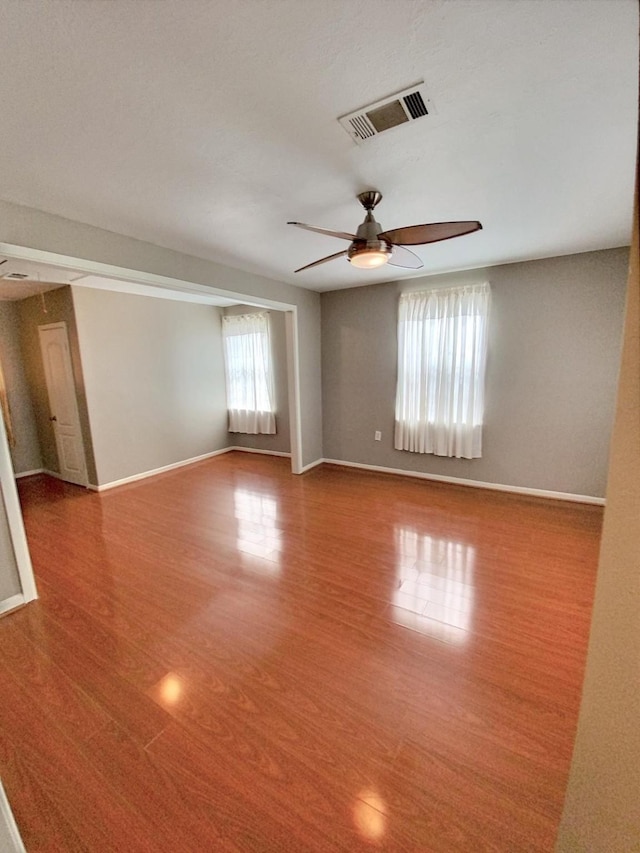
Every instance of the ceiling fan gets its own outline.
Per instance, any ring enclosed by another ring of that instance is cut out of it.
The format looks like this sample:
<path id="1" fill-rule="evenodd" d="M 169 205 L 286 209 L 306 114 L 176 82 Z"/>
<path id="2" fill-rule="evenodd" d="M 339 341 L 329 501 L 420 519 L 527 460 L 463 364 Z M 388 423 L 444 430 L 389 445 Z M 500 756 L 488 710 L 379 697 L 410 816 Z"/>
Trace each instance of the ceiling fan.
<path id="1" fill-rule="evenodd" d="M 286 223 L 310 231 L 336 237 L 350 242 L 349 248 L 328 256 L 295 270 L 296 273 L 344 256 L 355 266 L 364 269 L 372 269 L 386 264 L 409 269 L 421 269 L 424 265 L 422 260 L 405 246 L 410 245 L 421 245 L 445 240 L 471 233 L 482 229 L 481 223 L 476 221 L 441 222 L 410 226 L 384 231 L 373 215 L 373 211 L 382 198 L 381 192 L 371 190 L 360 193 L 357 197 L 367 213 L 365 218 L 355 234 L 339 231 L 334 231 L 297 222 Z"/>

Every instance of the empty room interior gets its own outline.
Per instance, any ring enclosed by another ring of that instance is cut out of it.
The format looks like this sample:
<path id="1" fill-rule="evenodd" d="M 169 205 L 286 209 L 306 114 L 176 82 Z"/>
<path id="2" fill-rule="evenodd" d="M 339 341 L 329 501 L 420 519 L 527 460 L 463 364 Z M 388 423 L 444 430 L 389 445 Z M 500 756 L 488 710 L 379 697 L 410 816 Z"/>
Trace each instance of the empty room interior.
<path id="1" fill-rule="evenodd" d="M 0 1 L 2 139 L 0 165 L 0 851 L 405 851 L 413 853 L 638 853 L 640 779 L 640 377 L 637 167 L 639 11 L 637 0 L 310 0 Z"/>

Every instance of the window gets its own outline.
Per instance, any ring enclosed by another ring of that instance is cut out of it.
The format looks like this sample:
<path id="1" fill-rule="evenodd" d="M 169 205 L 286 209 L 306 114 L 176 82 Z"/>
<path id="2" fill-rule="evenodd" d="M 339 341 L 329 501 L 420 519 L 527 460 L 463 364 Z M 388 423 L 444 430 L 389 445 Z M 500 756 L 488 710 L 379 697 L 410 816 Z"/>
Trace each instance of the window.
<path id="1" fill-rule="evenodd" d="M 276 432 L 273 408 L 273 386 L 268 317 L 266 312 L 252 314 L 223 316 L 223 337 L 227 395 L 227 405 L 229 412 L 229 432 L 253 434 L 272 434 Z"/>
<path id="2" fill-rule="evenodd" d="M 398 374 L 395 423 L 395 449 L 453 457 L 476 458 L 481 456 L 485 369 L 490 289 L 488 284 L 403 294 L 400 299 L 398 334 Z"/>

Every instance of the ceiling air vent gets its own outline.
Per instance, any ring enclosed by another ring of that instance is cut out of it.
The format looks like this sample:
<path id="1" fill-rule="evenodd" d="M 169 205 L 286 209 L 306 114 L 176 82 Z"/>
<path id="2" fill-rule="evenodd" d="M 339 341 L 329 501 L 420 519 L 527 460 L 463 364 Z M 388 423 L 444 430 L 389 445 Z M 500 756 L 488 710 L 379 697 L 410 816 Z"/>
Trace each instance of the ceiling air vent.
<path id="1" fill-rule="evenodd" d="M 12 272 L 6 275 L 2 276 L 5 280 L 22 280 L 29 279 L 29 275 L 25 273 Z"/>
<path id="2" fill-rule="evenodd" d="M 433 103 L 427 95 L 423 81 L 407 89 L 339 118 L 339 122 L 349 135 L 357 144 L 361 144 L 385 131 L 406 123 L 414 121 L 425 116 L 432 115 L 436 112 Z"/>

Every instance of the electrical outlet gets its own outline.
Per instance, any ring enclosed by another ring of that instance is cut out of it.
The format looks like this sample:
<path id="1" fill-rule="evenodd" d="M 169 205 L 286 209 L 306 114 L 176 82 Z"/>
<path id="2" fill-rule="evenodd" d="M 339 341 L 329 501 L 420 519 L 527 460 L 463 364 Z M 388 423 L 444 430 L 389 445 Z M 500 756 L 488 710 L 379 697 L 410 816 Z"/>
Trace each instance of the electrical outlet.
<path id="1" fill-rule="evenodd" d="M 381 441 L 382 435 L 381 431 L 375 431 L 374 437 L 375 441 Z"/>

